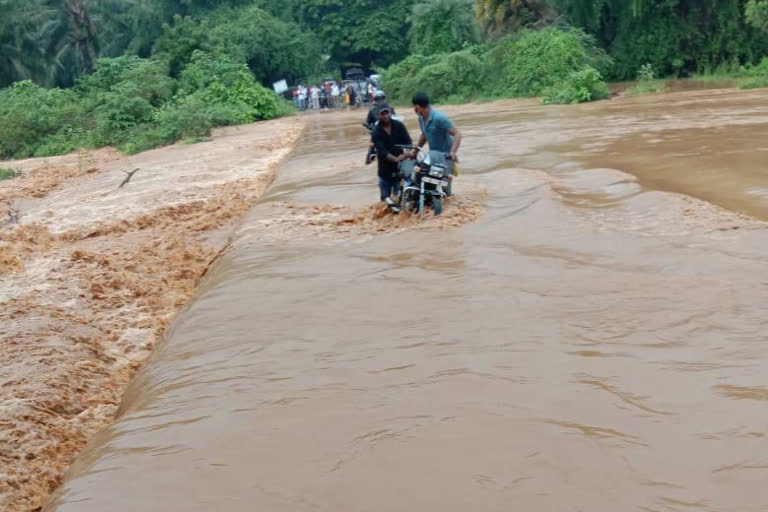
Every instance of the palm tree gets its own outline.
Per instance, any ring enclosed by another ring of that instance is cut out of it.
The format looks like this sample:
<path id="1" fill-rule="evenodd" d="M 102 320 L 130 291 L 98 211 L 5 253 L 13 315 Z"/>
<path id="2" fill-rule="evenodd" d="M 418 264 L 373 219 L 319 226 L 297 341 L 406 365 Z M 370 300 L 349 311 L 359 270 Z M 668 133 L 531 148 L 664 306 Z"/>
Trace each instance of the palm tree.
<path id="1" fill-rule="evenodd" d="M 19 2 L 15 0 L 0 0 L 0 87 L 4 87 L 16 81 L 30 79 L 46 84 L 51 81 L 53 73 L 52 67 L 48 65 L 45 53 L 45 31 L 48 24 L 55 16 L 55 11 L 47 8 L 41 0 L 30 0 L 26 2 Z"/>
<path id="2" fill-rule="evenodd" d="M 55 21 L 46 27 L 47 53 L 52 66 L 56 69 L 56 83 L 64 86 L 71 85 L 75 78 L 82 73 L 91 73 L 99 56 L 119 56 L 129 45 L 137 24 L 132 22 L 130 17 L 138 7 L 137 0 L 46 0 L 50 8 L 56 9 L 58 14 Z"/>
<path id="3" fill-rule="evenodd" d="M 64 0 L 62 7 L 64 13 L 69 23 L 69 35 L 68 39 L 62 46 L 62 51 L 66 51 L 70 49 L 75 52 L 83 68 L 86 73 L 92 73 L 94 66 L 94 56 L 99 54 L 100 50 L 100 46 L 96 31 L 96 27 L 89 13 L 90 6 L 86 5 L 86 0 Z"/>

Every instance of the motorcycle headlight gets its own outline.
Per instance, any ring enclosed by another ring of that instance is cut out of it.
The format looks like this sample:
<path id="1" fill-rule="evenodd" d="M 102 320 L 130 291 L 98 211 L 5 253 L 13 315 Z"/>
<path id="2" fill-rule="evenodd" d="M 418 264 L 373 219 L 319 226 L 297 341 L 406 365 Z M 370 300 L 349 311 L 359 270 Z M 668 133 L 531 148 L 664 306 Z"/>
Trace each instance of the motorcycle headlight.
<path id="1" fill-rule="evenodd" d="M 445 169 L 443 167 L 439 166 L 432 166 L 429 172 L 430 176 L 435 177 L 442 177 L 444 173 Z"/>

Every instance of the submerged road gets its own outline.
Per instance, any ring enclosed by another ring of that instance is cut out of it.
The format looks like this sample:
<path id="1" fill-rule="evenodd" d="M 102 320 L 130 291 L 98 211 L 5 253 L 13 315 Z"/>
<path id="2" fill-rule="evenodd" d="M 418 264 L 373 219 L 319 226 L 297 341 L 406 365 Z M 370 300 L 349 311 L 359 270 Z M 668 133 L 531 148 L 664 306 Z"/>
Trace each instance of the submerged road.
<path id="1" fill-rule="evenodd" d="M 456 194 L 484 210 L 472 223 L 455 214 L 467 203 L 448 203 L 445 218 L 379 230 L 368 206 L 377 196 L 372 168 L 361 165 L 366 141 L 357 122 L 344 115 L 317 116 L 265 199 L 247 215 L 231 247 L 206 276 L 196 299 L 182 312 L 129 391 L 118 420 L 91 443 L 48 508 L 48 512 L 344 511 L 700 511 L 765 512 L 768 508 L 768 322 L 766 318 L 768 245 L 768 207 L 768 101 L 767 92 L 699 91 L 561 107 L 508 102 L 449 109 L 466 136 Z M 358 217 L 338 218 L 340 207 L 362 211 Z"/>

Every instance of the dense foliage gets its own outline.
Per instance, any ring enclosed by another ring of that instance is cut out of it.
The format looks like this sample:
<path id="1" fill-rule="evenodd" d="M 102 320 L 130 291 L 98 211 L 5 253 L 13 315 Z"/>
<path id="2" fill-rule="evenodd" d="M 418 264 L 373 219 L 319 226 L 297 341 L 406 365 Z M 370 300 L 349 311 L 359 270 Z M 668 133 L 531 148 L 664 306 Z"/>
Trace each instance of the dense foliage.
<path id="1" fill-rule="evenodd" d="M 228 56 L 238 61 L 245 62 L 260 82 L 268 84 L 280 79 L 294 80 L 315 74 L 319 71 L 320 57 L 319 43 L 311 34 L 304 32 L 295 24 L 273 17 L 260 8 L 251 6 L 243 8 L 224 7 L 213 11 L 201 18 L 176 15 L 171 22 L 163 25 L 161 34 L 152 47 L 152 56 L 169 59 L 171 75 L 177 77 L 196 49 Z"/>
<path id="2" fill-rule="evenodd" d="M 582 27 L 596 38 L 599 44 L 609 52 L 616 62 L 609 76 L 619 79 L 633 79 L 641 66 L 648 63 L 662 76 L 685 76 L 695 73 L 705 73 L 725 63 L 737 62 L 741 64 L 757 63 L 768 51 L 768 37 L 748 24 L 744 14 L 750 1 L 744 0 L 705 2 L 697 0 L 558 0 L 554 0 L 567 21 Z"/>
<path id="3" fill-rule="evenodd" d="M 475 98 L 537 96 L 545 94 L 545 101 L 555 103 L 568 103 L 606 98 L 608 92 L 601 72 L 610 67 L 610 58 L 594 45 L 593 40 L 577 29 L 562 30 L 551 28 L 543 31 L 526 30 L 493 43 L 456 52 L 429 56 L 413 55 L 388 70 L 384 76 L 384 83 L 394 97 L 405 100 L 416 90 L 424 90 L 436 101 L 462 101 Z"/>
<path id="4" fill-rule="evenodd" d="M 746 6 L 745 12 L 747 21 L 753 26 L 765 32 L 768 32 L 768 0 L 748 0 Z"/>
<path id="5" fill-rule="evenodd" d="M 759 65 L 755 66 L 749 66 L 741 69 L 740 74 L 743 78 L 739 83 L 739 87 L 745 89 L 751 89 L 755 88 L 768 87 L 768 58 L 763 58 Z"/>
<path id="6" fill-rule="evenodd" d="M 655 72 L 650 64 L 646 63 L 638 69 L 637 78 L 637 84 L 629 88 L 626 93 L 630 95 L 649 94 L 663 92 L 666 88 L 666 82 L 662 80 L 658 80 Z"/>
<path id="7" fill-rule="evenodd" d="M 476 6 L 478 18 L 486 32 L 491 35 L 497 35 L 523 28 L 531 28 L 549 23 L 555 18 L 556 14 L 551 2 L 547 0 L 476 0 Z"/>
<path id="8" fill-rule="evenodd" d="M 54 155 L 80 148 L 113 145 L 130 153 L 184 139 L 196 139 L 206 136 L 212 127 L 273 118 L 292 111 L 286 102 L 260 84 L 283 78 L 293 80 L 318 71 L 321 53 L 316 38 L 293 23 L 273 16 L 246 1 L 134 0 L 34 0 L 27 3 L 0 0 L 0 11 L 3 15 L 0 36 L 0 83 L 17 82 L 0 92 L 0 158 Z M 58 83 L 69 88 L 46 88 Z M 131 24 L 126 21 L 128 13 L 133 16 Z M 115 53 L 115 58 L 97 58 Z M 49 8 L 58 2 L 59 9 Z"/>
<path id="9" fill-rule="evenodd" d="M 185 139 L 194 139 L 206 136 L 212 127 L 273 118 L 286 113 L 289 107 L 271 91 L 260 85 L 244 63 L 238 63 L 225 56 L 196 51 L 178 80 L 168 76 L 167 62 L 128 56 L 97 61 L 94 73 L 81 77 L 72 89 L 46 89 L 28 81 L 18 82 L 11 87 L 0 91 L 0 158 L 55 155 L 68 152 L 80 147 L 97 147 L 112 145 L 130 153 Z"/>
<path id="10" fill-rule="evenodd" d="M 562 79 L 545 88 L 542 92 L 542 99 L 544 103 L 556 104 L 579 103 L 602 99 L 608 97 L 609 93 L 607 85 L 599 71 L 588 65 L 586 65 L 581 68 L 570 72 Z"/>
<path id="11" fill-rule="evenodd" d="M 303 0 L 294 2 L 298 20 L 317 34 L 331 60 L 337 62 L 358 62 L 365 66 L 386 66 L 403 58 L 407 53 L 407 20 L 413 0 Z"/>
<path id="12" fill-rule="evenodd" d="M 741 64 L 757 63 L 768 51 L 768 37 L 757 28 L 768 29 L 768 0 L 741 0 L 704 2 L 696 0 L 475 0 L 480 21 L 491 36 L 524 27 L 539 27 L 553 23 L 560 25 L 567 24 L 581 28 L 596 38 L 597 43 L 611 55 L 615 62 L 608 75 L 612 79 L 633 79 L 641 65 L 648 63 L 663 76 L 682 76 L 709 71 L 726 63 L 737 62 Z"/>
<path id="13" fill-rule="evenodd" d="M 259 80 L 266 85 L 279 78 L 309 78 L 335 69 L 339 63 L 350 62 L 382 68 L 402 60 L 410 53 L 429 55 L 459 51 L 478 41 L 477 32 L 481 27 L 492 41 L 524 28 L 540 29 L 551 24 L 581 28 L 612 56 L 616 64 L 604 73 L 611 79 L 633 79 L 641 65 L 650 64 L 660 76 L 682 76 L 709 71 L 724 64 L 755 65 L 768 51 L 768 0 L 742 0 L 704 2 L 697 0 L 287 0 L 280 2 L 267 0 L 0 0 L 0 87 L 28 78 L 43 86 L 71 86 L 80 74 L 91 71 L 97 59 L 132 54 L 142 57 L 163 54 L 169 58 L 171 76 L 177 77 L 195 49 L 224 53 L 246 62 Z M 327 62 L 324 70 L 322 54 Z"/>
<path id="14" fill-rule="evenodd" d="M 0 167 L 0 181 L 11 179 L 16 177 L 20 175 L 19 171 L 9 168 L 4 168 Z"/>
<path id="15" fill-rule="evenodd" d="M 687 76 L 724 70 L 742 77 L 742 87 L 768 86 L 768 23 L 768 0 L 399 0 L 235 0 L 0 0 L 0 145 L 0 158 L 56 154 L 76 148 L 111 144 L 132 152 L 177 140 L 202 138 L 215 126 L 270 118 L 286 112 L 286 105 L 267 89 L 281 78 L 294 84 L 339 75 L 340 64 L 353 63 L 383 71 L 392 97 L 406 100 L 416 90 L 423 90 L 443 101 L 539 95 L 547 103 L 566 103 L 595 100 L 607 96 L 606 79 L 634 79 L 644 70 L 653 70 L 653 80 L 643 76 L 635 92 L 652 92 L 664 88 L 658 77 Z"/>
<path id="16" fill-rule="evenodd" d="M 80 126 L 80 109 L 76 102 L 77 95 L 72 90 L 45 89 L 29 81 L 15 83 L 11 88 L 0 90 L 0 158 L 31 156 L 38 152 L 42 155 L 51 153 L 66 152 L 72 149 L 70 141 Z M 45 145 L 60 146 L 61 151 L 50 151 Z"/>
<path id="17" fill-rule="evenodd" d="M 457 51 L 478 42 L 480 37 L 474 11 L 473 0 L 421 0 L 413 6 L 410 18 L 409 39 L 411 53 L 427 55 Z"/>

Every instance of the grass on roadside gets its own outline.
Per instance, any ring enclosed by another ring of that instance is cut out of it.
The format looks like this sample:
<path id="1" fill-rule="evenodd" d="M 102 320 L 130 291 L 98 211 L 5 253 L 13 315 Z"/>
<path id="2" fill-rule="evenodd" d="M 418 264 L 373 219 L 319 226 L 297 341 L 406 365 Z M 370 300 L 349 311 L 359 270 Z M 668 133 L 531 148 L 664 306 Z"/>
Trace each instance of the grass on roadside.
<path id="1" fill-rule="evenodd" d="M 766 57 L 757 65 L 743 68 L 741 75 L 744 79 L 739 82 L 738 87 L 742 89 L 751 89 L 768 87 L 768 57 Z"/>
<path id="2" fill-rule="evenodd" d="M 726 74 L 696 74 L 691 77 L 691 80 L 702 82 L 722 82 L 734 80 L 742 76 L 738 73 L 728 73 Z"/>
<path id="3" fill-rule="evenodd" d="M 652 94 L 664 92 L 667 86 L 665 80 L 645 80 L 647 81 L 642 81 L 636 85 L 627 89 L 626 94 L 631 95 Z"/>
<path id="4" fill-rule="evenodd" d="M 768 87 L 768 76 L 757 76 L 749 78 L 743 80 L 738 83 L 738 87 L 741 89 L 750 89 L 763 88 Z"/>
<path id="5" fill-rule="evenodd" d="M 666 82 L 663 80 L 659 80 L 653 68 L 650 63 L 646 63 L 638 69 L 637 76 L 638 83 L 626 91 L 627 96 L 628 95 L 653 94 L 662 92 L 666 90 Z"/>
<path id="6" fill-rule="evenodd" d="M 20 176 L 21 174 L 20 172 L 10 168 L 1 168 L 0 166 L 0 181 L 11 179 Z"/>
<path id="7" fill-rule="evenodd" d="M 699 72 L 692 76 L 692 79 L 696 81 L 707 82 L 714 82 L 731 80 L 743 76 L 744 68 L 741 64 L 738 59 L 733 59 L 729 61 L 722 62 L 716 66 L 704 66 Z"/>
<path id="8" fill-rule="evenodd" d="M 705 68 L 702 72 L 693 76 L 693 80 L 708 82 L 733 82 L 733 86 L 743 89 L 751 89 L 768 87 L 768 58 L 764 58 L 758 65 L 742 65 L 736 60 L 730 61 L 712 69 Z"/>

